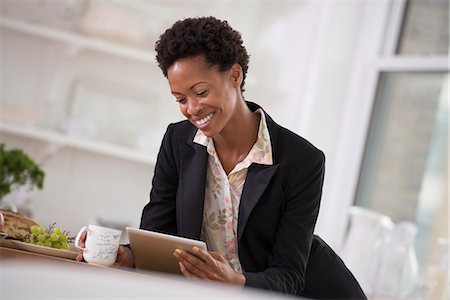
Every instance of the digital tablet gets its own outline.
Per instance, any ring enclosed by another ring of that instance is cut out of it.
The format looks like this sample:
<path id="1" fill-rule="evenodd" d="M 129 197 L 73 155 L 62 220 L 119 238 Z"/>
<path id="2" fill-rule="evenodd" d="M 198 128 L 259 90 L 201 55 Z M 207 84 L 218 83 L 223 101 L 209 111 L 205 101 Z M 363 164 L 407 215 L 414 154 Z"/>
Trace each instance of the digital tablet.
<path id="1" fill-rule="evenodd" d="M 170 235 L 152 231 L 126 227 L 126 229 L 135 261 L 135 266 L 137 270 L 147 270 L 180 274 L 178 260 L 173 255 L 175 249 L 191 251 L 193 246 L 196 246 L 207 251 L 206 243 L 202 241 Z"/>

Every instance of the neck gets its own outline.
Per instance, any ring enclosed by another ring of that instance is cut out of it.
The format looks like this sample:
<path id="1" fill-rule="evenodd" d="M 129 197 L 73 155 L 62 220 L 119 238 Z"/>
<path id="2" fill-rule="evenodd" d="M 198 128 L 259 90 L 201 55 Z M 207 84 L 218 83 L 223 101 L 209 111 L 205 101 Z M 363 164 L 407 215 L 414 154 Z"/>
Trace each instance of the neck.
<path id="1" fill-rule="evenodd" d="M 236 157 L 244 155 L 244 158 L 251 149 L 257 139 L 259 123 L 259 116 L 251 111 L 243 99 L 238 102 L 231 120 L 219 135 L 213 138 L 216 150 L 218 151 L 225 152 Z"/>

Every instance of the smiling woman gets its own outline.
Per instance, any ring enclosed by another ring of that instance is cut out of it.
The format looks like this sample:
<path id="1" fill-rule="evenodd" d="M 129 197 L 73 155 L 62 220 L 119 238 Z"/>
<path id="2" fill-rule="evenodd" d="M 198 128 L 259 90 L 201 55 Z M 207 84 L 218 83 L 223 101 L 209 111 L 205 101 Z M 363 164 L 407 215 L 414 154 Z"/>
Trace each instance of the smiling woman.
<path id="1" fill-rule="evenodd" d="M 249 58 L 239 33 L 231 28 L 227 22 L 210 17 L 179 20 L 162 35 L 156 44 L 157 60 L 183 115 L 188 119 L 168 126 L 161 145 L 155 169 L 149 203 L 143 208 L 140 229 L 163 232 L 206 241 L 208 251 L 194 247 L 191 252 L 178 249 L 173 254 L 178 260 L 181 273 L 186 277 L 225 282 L 241 286 L 255 287 L 281 293 L 319 298 L 340 298 L 365 299 L 364 294 L 355 279 L 336 254 L 319 238 L 313 235 L 321 198 L 325 164 L 323 152 L 301 137 L 280 126 L 257 104 L 245 101 L 243 94 Z M 117 260 L 123 265 L 133 266 L 133 257 L 130 248 L 120 247 Z"/>
<path id="2" fill-rule="evenodd" d="M 173 255 L 179 260 L 181 272 L 188 278 L 199 278 L 261 288 L 283 293 L 321 298 L 365 298 L 357 282 L 331 249 L 313 233 L 317 217 L 322 190 L 324 171 L 324 154 L 309 142 L 275 123 L 260 106 L 244 100 L 243 95 L 249 60 L 240 33 L 231 28 L 227 22 L 210 17 L 179 20 L 162 35 L 156 44 L 157 60 L 187 121 L 171 124 L 167 130 L 158 157 L 150 199 L 142 214 L 141 227 L 204 240 L 210 250 L 192 249 L 195 255 L 179 249 Z M 332 279 L 327 282 L 318 280 L 328 276 Z"/>

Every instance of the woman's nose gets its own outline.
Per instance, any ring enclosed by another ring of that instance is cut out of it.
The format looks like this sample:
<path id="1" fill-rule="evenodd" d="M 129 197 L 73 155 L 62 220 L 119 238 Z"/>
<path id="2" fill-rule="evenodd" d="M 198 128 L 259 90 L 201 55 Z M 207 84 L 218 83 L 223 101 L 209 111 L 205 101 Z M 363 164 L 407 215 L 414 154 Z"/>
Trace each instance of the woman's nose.
<path id="1" fill-rule="evenodd" d="M 193 115 L 197 115 L 201 108 L 201 106 L 197 101 L 193 100 L 189 99 L 191 100 L 188 100 L 188 106 L 187 110 L 188 114 Z"/>

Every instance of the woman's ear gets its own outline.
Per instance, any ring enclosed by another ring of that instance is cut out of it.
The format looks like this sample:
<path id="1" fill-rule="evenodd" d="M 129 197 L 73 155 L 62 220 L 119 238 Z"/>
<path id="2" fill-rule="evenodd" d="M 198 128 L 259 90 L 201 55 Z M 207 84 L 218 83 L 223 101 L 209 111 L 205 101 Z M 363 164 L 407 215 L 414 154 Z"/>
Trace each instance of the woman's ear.
<path id="1" fill-rule="evenodd" d="M 230 70 L 230 74 L 232 82 L 235 87 L 240 88 L 241 85 L 243 80 L 243 74 L 242 67 L 238 64 L 233 64 Z"/>

